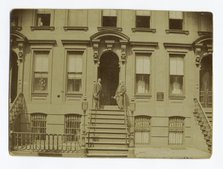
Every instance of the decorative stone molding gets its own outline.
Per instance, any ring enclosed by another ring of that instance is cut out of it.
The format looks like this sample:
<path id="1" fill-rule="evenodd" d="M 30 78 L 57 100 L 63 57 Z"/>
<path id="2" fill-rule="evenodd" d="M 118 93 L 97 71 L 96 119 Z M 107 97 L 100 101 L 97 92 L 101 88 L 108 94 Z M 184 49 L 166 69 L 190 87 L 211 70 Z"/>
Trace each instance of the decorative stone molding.
<path id="1" fill-rule="evenodd" d="M 110 29 L 108 30 L 103 30 L 91 36 L 91 38 L 90 38 L 93 50 L 93 54 L 94 62 L 98 64 L 99 63 L 100 55 L 105 52 L 108 51 L 112 51 L 116 53 L 114 48 L 118 46 L 120 46 L 121 53 L 120 58 L 121 62 L 124 63 L 125 63 L 126 59 L 126 48 L 127 44 L 129 41 L 129 37 L 122 33 L 115 30 L 110 30 Z"/>
<path id="2" fill-rule="evenodd" d="M 12 31 L 11 33 L 10 40 L 11 50 L 13 50 L 16 54 L 18 58 L 16 59 L 18 59 L 18 63 L 23 62 L 25 49 L 27 41 L 27 38 L 22 34 L 17 31 Z"/>
<path id="3" fill-rule="evenodd" d="M 193 44 L 193 49 L 196 57 L 195 58 L 195 65 L 198 67 L 200 67 L 202 59 L 207 56 L 210 55 L 212 55 L 212 37 L 210 36 L 204 36 L 196 40 Z"/>
<path id="4" fill-rule="evenodd" d="M 121 59 L 122 63 L 125 63 L 126 59 L 126 44 L 121 44 Z"/>
<path id="5" fill-rule="evenodd" d="M 98 51 L 99 43 L 93 43 L 93 58 L 95 63 L 97 63 L 99 60 L 99 56 Z"/>

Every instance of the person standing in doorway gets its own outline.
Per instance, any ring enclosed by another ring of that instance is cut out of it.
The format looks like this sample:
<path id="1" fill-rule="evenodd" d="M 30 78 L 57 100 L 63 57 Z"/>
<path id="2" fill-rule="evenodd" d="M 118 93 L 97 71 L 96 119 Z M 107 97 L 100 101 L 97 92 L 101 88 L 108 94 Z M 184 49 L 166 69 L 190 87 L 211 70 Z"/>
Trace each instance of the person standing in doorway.
<path id="1" fill-rule="evenodd" d="M 118 88 L 117 89 L 114 97 L 112 98 L 116 99 L 116 101 L 118 105 L 119 109 L 123 110 L 124 108 L 125 106 L 126 108 L 125 98 L 126 92 L 126 88 L 123 81 L 122 80 L 119 84 Z"/>
<path id="2" fill-rule="evenodd" d="M 96 83 L 94 83 L 93 95 L 94 107 L 96 109 L 100 109 L 100 97 L 102 89 L 101 80 L 99 77 Z"/>

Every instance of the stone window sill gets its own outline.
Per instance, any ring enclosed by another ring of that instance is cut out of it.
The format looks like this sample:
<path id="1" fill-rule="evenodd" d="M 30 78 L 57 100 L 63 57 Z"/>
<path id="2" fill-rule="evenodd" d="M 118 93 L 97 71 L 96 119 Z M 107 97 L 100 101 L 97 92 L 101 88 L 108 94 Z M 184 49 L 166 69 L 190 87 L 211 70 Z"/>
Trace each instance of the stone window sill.
<path id="1" fill-rule="evenodd" d="M 55 30 L 55 27 L 53 26 L 31 26 L 31 29 L 32 31 L 37 30 L 51 30 L 51 31 Z"/>
<path id="2" fill-rule="evenodd" d="M 171 100 L 184 100 L 185 98 L 185 96 L 181 95 L 170 95 L 169 98 Z"/>
<path id="3" fill-rule="evenodd" d="M 166 32 L 168 34 L 182 34 L 189 35 L 189 31 L 185 30 L 175 29 L 167 29 Z"/>
<path id="4" fill-rule="evenodd" d="M 87 31 L 88 29 L 88 27 L 84 26 L 65 26 L 63 27 L 65 31 Z"/>
<path id="5" fill-rule="evenodd" d="M 136 94 L 135 97 L 137 99 L 150 99 L 152 96 L 153 95 L 147 94 Z"/>
<path id="6" fill-rule="evenodd" d="M 156 29 L 146 28 L 132 28 L 132 31 L 135 32 L 148 32 L 155 33 L 156 31 Z"/>

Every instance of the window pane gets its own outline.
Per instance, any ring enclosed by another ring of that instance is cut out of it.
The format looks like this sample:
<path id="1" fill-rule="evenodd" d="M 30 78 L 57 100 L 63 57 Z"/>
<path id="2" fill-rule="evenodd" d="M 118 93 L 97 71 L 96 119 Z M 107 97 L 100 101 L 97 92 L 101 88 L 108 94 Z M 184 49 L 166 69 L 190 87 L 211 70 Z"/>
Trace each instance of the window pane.
<path id="1" fill-rule="evenodd" d="M 117 17 L 115 16 L 116 17 L 110 16 L 103 16 L 102 25 L 103 26 L 107 27 L 105 26 L 112 27 L 116 27 L 117 25 Z"/>
<path id="2" fill-rule="evenodd" d="M 80 92 L 82 88 L 81 79 L 68 79 L 67 90 L 69 92 Z"/>
<path id="3" fill-rule="evenodd" d="M 184 20 L 180 19 L 169 19 L 169 29 L 175 29 L 182 30 L 183 28 L 183 22 L 182 21 Z"/>
<path id="4" fill-rule="evenodd" d="M 170 90 L 171 94 L 174 94 L 179 95 L 183 94 L 183 76 L 176 76 L 172 75 L 171 77 L 170 75 Z"/>
<path id="5" fill-rule="evenodd" d="M 149 75 L 145 74 L 136 74 L 136 92 L 139 93 L 149 93 Z"/>
<path id="6" fill-rule="evenodd" d="M 36 22 L 37 26 L 50 26 L 50 19 L 51 15 L 49 14 L 37 14 L 37 24 Z"/>
<path id="7" fill-rule="evenodd" d="M 150 16 L 136 16 L 136 28 L 150 28 Z"/>
<path id="8" fill-rule="evenodd" d="M 33 90 L 36 91 L 47 91 L 48 87 L 48 77 L 47 79 L 48 73 L 34 73 L 34 77 Z"/>

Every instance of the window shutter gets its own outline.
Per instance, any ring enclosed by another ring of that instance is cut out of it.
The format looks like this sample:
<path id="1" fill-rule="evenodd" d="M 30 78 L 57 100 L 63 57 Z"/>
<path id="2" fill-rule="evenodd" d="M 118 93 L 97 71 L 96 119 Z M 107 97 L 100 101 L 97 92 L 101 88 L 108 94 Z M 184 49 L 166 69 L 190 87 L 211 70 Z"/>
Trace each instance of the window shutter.
<path id="1" fill-rule="evenodd" d="M 149 56 L 136 56 L 136 74 L 150 74 L 150 63 Z"/>
<path id="2" fill-rule="evenodd" d="M 145 10 L 138 10 L 140 11 L 136 11 L 136 15 L 139 16 L 150 16 L 151 15 L 151 11 Z"/>
<path id="3" fill-rule="evenodd" d="M 169 18 L 172 19 L 183 19 L 183 12 L 176 11 L 172 11 L 170 12 L 169 13 Z"/>
<path id="4" fill-rule="evenodd" d="M 77 73 L 81 73 L 82 71 L 82 55 L 79 53 L 69 53 L 68 58 L 68 64 L 67 62 L 68 66 L 67 65 L 68 69 L 68 73 L 74 72 Z"/>
<path id="5" fill-rule="evenodd" d="M 48 72 L 48 53 L 44 52 L 45 53 L 36 53 L 34 57 L 34 71 L 37 72 Z"/>
<path id="6" fill-rule="evenodd" d="M 183 66 L 183 57 L 170 57 L 170 75 L 184 75 Z"/>
<path id="7" fill-rule="evenodd" d="M 103 16 L 117 16 L 117 11 L 115 10 L 109 9 L 105 9 L 107 10 L 103 10 Z"/>

